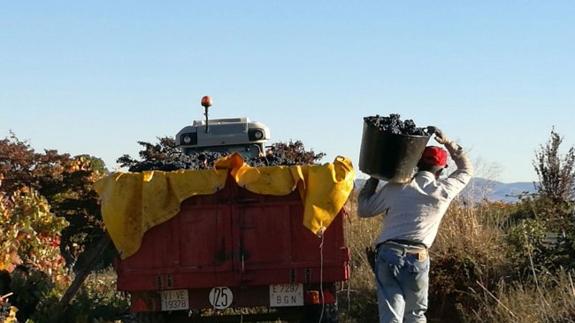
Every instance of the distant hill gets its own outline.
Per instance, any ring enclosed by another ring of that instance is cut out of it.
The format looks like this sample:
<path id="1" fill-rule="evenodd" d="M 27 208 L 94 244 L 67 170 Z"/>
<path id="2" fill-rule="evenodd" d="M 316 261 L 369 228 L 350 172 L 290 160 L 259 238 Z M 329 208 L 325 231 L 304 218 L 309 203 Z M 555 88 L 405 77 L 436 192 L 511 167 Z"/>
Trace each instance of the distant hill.
<path id="1" fill-rule="evenodd" d="M 463 196 L 467 197 L 473 200 L 479 200 L 486 199 L 490 201 L 496 201 L 513 202 L 517 201 L 520 194 L 528 193 L 532 193 L 536 191 L 534 182 L 522 182 L 506 183 L 480 178 L 473 178 L 466 188 L 462 191 Z"/>
<path id="2" fill-rule="evenodd" d="M 533 182 L 522 182 L 506 183 L 480 178 L 473 178 L 461 194 L 465 197 L 475 201 L 479 201 L 485 199 L 491 201 L 514 202 L 518 200 L 518 195 L 519 195 L 525 192 L 532 193 L 536 191 L 535 187 Z M 359 189 L 364 185 L 365 179 L 356 179 L 356 189 Z"/>

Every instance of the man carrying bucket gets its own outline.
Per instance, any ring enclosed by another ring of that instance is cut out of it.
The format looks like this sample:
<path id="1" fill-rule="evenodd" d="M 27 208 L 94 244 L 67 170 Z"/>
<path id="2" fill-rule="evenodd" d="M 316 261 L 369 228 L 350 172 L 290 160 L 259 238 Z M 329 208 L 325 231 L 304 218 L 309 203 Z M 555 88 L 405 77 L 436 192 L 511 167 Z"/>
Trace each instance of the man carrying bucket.
<path id="1" fill-rule="evenodd" d="M 447 149 L 431 146 L 426 147 L 417 166 L 417 172 L 408 183 L 387 183 L 381 189 L 376 191 L 379 180 L 372 177 L 366 183 L 358 196 L 358 215 L 363 218 L 383 214 L 383 223 L 382 230 L 376 242 L 376 251 L 375 272 L 377 284 L 378 305 L 380 322 L 426 322 L 425 314 L 428 303 L 428 276 L 430 263 L 428 255 L 428 249 L 434 241 L 442 218 L 446 212 L 450 203 L 461 191 L 472 177 L 472 164 L 459 145 L 449 139 L 437 128 L 431 127 L 430 131 L 435 133 L 435 140 Z M 438 178 L 447 164 L 448 152 L 458 168 L 445 179 Z"/>

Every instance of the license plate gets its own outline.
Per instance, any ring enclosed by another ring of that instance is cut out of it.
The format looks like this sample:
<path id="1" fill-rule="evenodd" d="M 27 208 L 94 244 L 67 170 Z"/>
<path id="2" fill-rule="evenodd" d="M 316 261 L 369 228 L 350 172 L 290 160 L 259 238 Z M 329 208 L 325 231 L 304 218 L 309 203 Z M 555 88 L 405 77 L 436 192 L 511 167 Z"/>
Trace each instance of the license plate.
<path id="1" fill-rule="evenodd" d="M 303 284 L 279 284 L 277 285 L 269 285 L 270 297 L 270 307 L 278 307 L 299 306 L 304 306 L 303 288 Z"/>
<path id="2" fill-rule="evenodd" d="M 167 291 L 161 291 L 161 310 L 164 311 L 185 310 L 189 310 L 189 303 L 188 290 L 171 290 Z"/>

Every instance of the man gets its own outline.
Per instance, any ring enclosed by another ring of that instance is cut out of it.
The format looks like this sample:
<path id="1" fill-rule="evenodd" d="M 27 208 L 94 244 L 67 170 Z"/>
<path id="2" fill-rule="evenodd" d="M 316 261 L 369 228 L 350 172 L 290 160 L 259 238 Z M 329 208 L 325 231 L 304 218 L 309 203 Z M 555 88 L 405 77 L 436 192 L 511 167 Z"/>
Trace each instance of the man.
<path id="1" fill-rule="evenodd" d="M 447 152 L 439 147 L 426 147 L 418 164 L 417 172 L 410 182 L 401 184 L 389 182 L 376 192 L 379 180 L 373 178 L 369 179 L 359 194 L 358 213 L 359 217 L 371 217 L 379 214 L 383 214 L 383 224 L 381 233 L 376 242 L 377 252 L 375 267 L 380 322 L 426 322 L 425 314 L 428 302 L 428 276 L 430 263 L 427 250 L 432 244 L 435 238 L 442 218 L 447 210 L 450 203 L 472 178 L 472 165 L 460 146 L 450 140 L 437 128 L 431 126 L 429 130 L 435 133 L 435 140 L 446 148 L 458 169 L 444 179 L 438 178 L 447 164 Z"/>

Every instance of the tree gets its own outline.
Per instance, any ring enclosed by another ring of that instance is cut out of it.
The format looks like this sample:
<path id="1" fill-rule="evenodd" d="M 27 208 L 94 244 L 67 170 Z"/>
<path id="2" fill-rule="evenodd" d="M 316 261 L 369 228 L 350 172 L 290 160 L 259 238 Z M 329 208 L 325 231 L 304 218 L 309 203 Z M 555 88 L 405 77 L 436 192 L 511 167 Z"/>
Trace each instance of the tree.
<path id="1" fill-rule="evenodd" d="M 35 152 L 27 142 L 20 140 L 12 133 L 10 137 L 0 140 L 0 168 L 1 188 L 8 204 L 14 196 L 24 189 L 31 189 L 47 200 L 52 215 L 65 219 L 70 224 L 61 230 L 60 251 L 69 267 L 82 260 L 82 252 L 98 241 L 104 233 L 97 193 L 93 190 L 93 183 L 103 176 L 106 172 L 103 162 L 99 159 L 88 155 L 71 156 L 67 154 L 61 154 L 54 150 L 45 150 L 43 154 Z M 102 266 L 110 264 L 113 253 L 112 249 L 103 260 Z"/>
<path id="2" fill-rule="evenodd" d="M 549 140 L 536 151 L 533 165 L 540 181 L 536 185 L 538 193 L 523 200 L 525 208 L 519 213 L 523 218 L 511 232 L 510 240 L 517 248 L 515 255 L 521 255 L 518 259 L 532 259 L 537 266 L 548 270 L 563 268 L 575 268 L 575 223 L 573 215 L 575 211 L 575 201 L 573 200 L 575 193 L 575 147 L 570 147 L 565 155 L 559 154 L 563 138 L 552 128 Z M 524 267 L 531 269 L 532 263 Z"/>
<path id="3" fill-rule="evenodd" d="M 549 141 L 545 145 L 541 145 L 539 150 L 536 152 L 536 156 L 533 164 L 539 179 L 539 183 L 537 184 L 537 188 L 540 194 L 556 202 L 565 202 L 573 200 L 575 189 L 575 148 L 571 146 L 565 156 L 560 156 L 559 149 L 564 139 L 552 128 Z"/>

